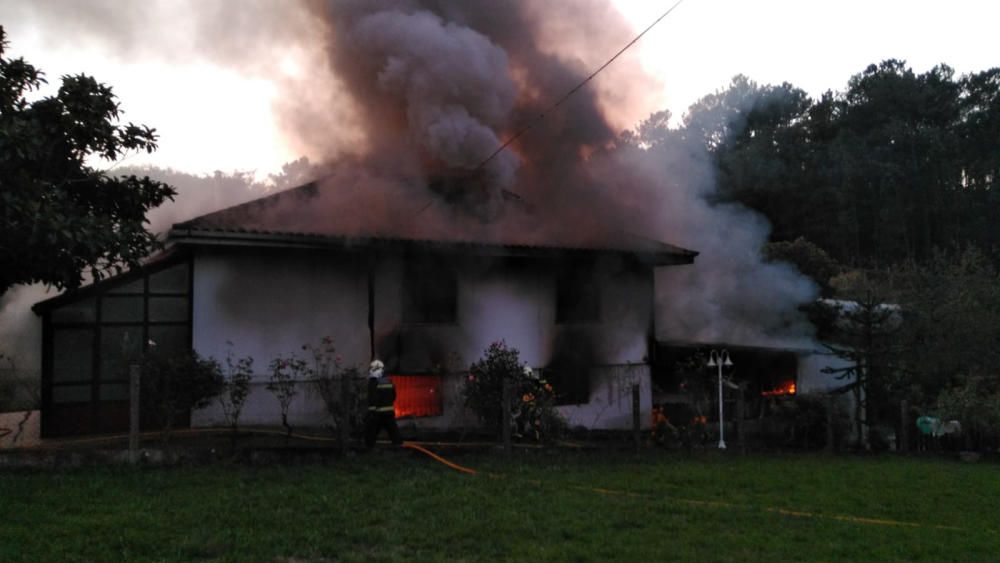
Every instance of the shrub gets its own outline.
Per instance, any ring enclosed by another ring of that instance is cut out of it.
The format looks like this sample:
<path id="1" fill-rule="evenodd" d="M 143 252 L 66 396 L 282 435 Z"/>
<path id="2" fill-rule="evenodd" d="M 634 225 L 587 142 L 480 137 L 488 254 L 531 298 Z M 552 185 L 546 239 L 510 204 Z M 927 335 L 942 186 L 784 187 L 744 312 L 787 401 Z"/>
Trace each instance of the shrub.
<path id="1" fill-rule="evenodd" d="M 343 369 L 341 357 L 337 356 L 332 337 L 324 337 L 318 345 L 306 345 L 302 347 L 313 356 L 313 363 L 308 369 L 308 376 L 323 401 L 330 419 L 332 430 L 340 435 L 342 442 L 341 446 L 345 448 L 352 429 L 363 427 L 366 408 L 366 390 L 365 379 L 355 365 Z"/>
<path id="2" fill-rule="evenodd" d="M 465 403 L 490 429 L 502 430 L 503 408 L 510 409 L 512 421 L 518 432 L 540 441 L 554 438 L 565 429 L 566 424 L 555 409 L 553 387 L 541 378 L 528 366 L 519 362 L 519 350 L 507 346 L 503 340 L 491 344 L 481 359 L 472 364 L 464 388 Z M 505 379 L 510 381 L 511 391 L 510 403 L 503 405 L 503 383 Z"/>
<path id="3" fill-rule="evenodd" d="M 292 400 L 297 394 L 296 383 L 303 377 L 307 370 L 307 362 L 294 356 L 274 358 L 269 367 L 271 372 L 270 379 L 266 387 L 276 398 L 279 402 L 281 413 L 282 425 L 286 428 L 287 435 L 291 436 L 292 428 L 288 421 L 288 413 Z"/>
<path id="4" fill-rule="evenodd" d="M 973 432 L 980 438 L 992 441 L 996 439 L 1000 425 L 1000 377 L 977 374 L 958 376 L 958 382 L 941 392 L 934 406 L 933 412 L 944 420 L 957 419 L 962 425 L 966 440 L 966 447 L 973 447 L 972 438 Z"/>
<path id="5" fill-rule="evenodd" d="M 253 358 L 248 356 L 241 358 L 234 357 L 230 347 L 225 363 L 224 385 L 219 400 L 227 425 L 231 428 L 235 437 L 243 407 L 249 394 L 253 371 Z"/>
<path id="6" fill-rule="evenodd" d="M 828 416 L 827 410 L 831 405 L 834 409 L 833 418 L 835 441 L 837 436 L 843 436 L 847 434 L 850 421 L 847 414 L 838 401 L 828 401 L 824 395 L 806 393 L 775 399 L 766 427 L 764 438 L 770 445 L 809 448 L 820 448 L 826 445 Z"/>
<path id="7" fill-rule="evenodd" d="M 220 365 L 216 360 L 203 358 L 193 351 L 169 354 L 153 352 L 143 357 L 141 378 L 142 404 L 151 406 L 153 414 L 159 425 L 165 432 L 166 440 L 178 417 L 186 416 L 191 410 L 206 407 L 222 392 L 225 382 Z"/>

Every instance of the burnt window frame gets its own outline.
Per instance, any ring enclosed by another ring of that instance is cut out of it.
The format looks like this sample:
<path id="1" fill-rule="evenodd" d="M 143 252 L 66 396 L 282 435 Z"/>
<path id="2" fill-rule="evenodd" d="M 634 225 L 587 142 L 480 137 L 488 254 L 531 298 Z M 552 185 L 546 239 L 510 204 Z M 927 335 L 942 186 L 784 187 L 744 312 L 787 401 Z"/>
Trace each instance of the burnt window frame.
<path id="1" fill-rule="evenodd" d="M 590 403 L 591 394 L 593 390 L 590 369 L 581 369 L 575 372 L 568 365 L 558 367 L 548 367 L 541 371 L 541 377 L 553 387 L 553 406 L 573 406 L 586 405 Z"/>
<path id="2" fill-rule="evenodd" d="M 457 271 L 453 264 L 443 257 L 415 256 L 403 256 L 404 263 L 402 271 L 402 285 L 400 289 L 401 305 L 400 318 L 403 325 L 453 325 L 458 323 L 458 278 Z M 448 301 L 442 308 L 439 303 Z"/>
<path id="3" fill-rule="evenodd" d="M 600 324 L 602 320 L 602 286 L 594 261 L 571 263 L 559 268 L 555 275 L 555 287 L 554 312 L 556 325 L 577 325 Z M 587 305 L 586 309 L 581 308 L 580 303 Z M 585 283 L 580 283 L 581 278 Z"/>

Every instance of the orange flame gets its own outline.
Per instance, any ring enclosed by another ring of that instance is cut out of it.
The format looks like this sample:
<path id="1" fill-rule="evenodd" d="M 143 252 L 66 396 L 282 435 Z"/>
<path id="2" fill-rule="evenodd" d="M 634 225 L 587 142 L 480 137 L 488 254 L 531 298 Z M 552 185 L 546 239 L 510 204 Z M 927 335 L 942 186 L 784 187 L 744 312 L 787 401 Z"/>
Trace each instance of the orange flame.
<path id="1" fill-rule="evenodd" d="M 797 390 L 795 381 L 791 380 L 783 383 L 778 387 L 774 389 L 762 392 L 760 396 L 771 396 L 794 395 L 796 394 Z"/>

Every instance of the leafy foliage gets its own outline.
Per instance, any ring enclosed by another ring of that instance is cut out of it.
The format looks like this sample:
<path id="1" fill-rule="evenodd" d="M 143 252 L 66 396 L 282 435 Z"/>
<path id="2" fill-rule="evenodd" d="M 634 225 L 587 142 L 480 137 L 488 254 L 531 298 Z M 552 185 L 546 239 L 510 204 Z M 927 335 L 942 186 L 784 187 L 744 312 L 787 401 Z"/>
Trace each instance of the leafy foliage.
<path id="1" fill-rule="evenodd" d="M 828 416 L 827 408 L 833 407 L 834 437 L 846 435 L 849 427 L 848 414 L 841 409 L 839 403 L 832 400 L 829 404 L 824 396 L 806 393 L 784 397 L 773 402 L 766 428 L 770 431 L 765 433 L 765 439 L 771 440 L 771 445 L 810 448 L 819 448 L 826 445 Z"/>
<path id="2" fill-rule="evenodd" d="M 330 419 L 331 426 L 341 437 L 342 447 L 346 447 L 352 429 L 363 428 L 367 404 L 367 388 L 365 378 L 356 366 L 343 367 L 341 358 L 336 353 L 336 349 L 332 338 L 328 336 L 322 338 L 317 345 L 306 345 L 302 348 L 311 353 L 313 361 L 308 370 L 308 377 L 323 401 Z"/>
<path id="3" fill-rule="evenodd" d="M 491 343 L 482 358 L 472 364 L 464 388 L 466 403 L 489 428 L 502 430 L 503 408 L 509 409 L 516 431 L 540 441 L 553 438 L 565 428 L 565 423 L 555 409 L 555 399 L 552 386 L 544 380 L 539 378 L 532 369 L 519 360 L 519 350 L 507 346 L 503 340 Z M 505 379 L 510 384 L 510 400 L 505 406 L 503 400 L 503 388 Z"/>
<path id="4" fill-rule="evenodd" d="M 155 151 L 157 138 L 154 129 L 134 124 L 118 125 L 121 111 L 111 88 L 86 75 L 64 76 L 57 94 L 29 102 L 25 97 L 46 82 L 43 73 L 22 59 L 4 58 L 7 40 L 0 26 L 0 294 L 17 283 L 44 282 L 63 288 L 78 287 L 85 272 L 97 279 L 137 263 L 159 244 L 155 236 L 145 229 L 145 213 L 175 195 L 173 189 L 163 183 L 135 176 L 112 177 L 88 164 L 97 159 L 113 162 L 129 151 Z"/>
<path id="5" fill-rule="evenodd" d="M 220 365 L 216 360 L 203 358 L 193 351 L 166 354 L 154 351 L 143 357 L 141 377 L 142 399 L 143 410 L 152 405 L 154 416 L 167 437 L 174 426 L 177 419 L 184 416 L 192 410 L 207 407 L 225 388 L 225 381 Z"/>
<path id="6" fill-rule="evenodd" d="M 735 76 L 727 88 L 706 96 L 690 107 L 680 127 L 670 128 L 668 112 L 655 113 L 621 138 L 625 145 L 656 151 L 668 162 L 672 152 L 700 151 L 709 155 L 717 172 L 717 202 L 738 202 L 765 215 L 772 226 L 772 241 L 793 241 L 803 236 L 846 266 L 883 265 L 930 258 L 934 248 L 976 245 L 988 249 L 1000 244 L 1000 230 L 993 228 L 994 218 L 1000 214 L 1000 190 L 995 189 L 1000 175 L 1000 67 L 955 78 L 953 69 L 943 64 L 917 74 L 902 61 L 889 59 L 869 66 L 851 78 L 841 92 L 828 92 L 814 100 L 792 84 L 761 85 L 744 76 Z"/>
<path id="7" fill-rule="evenodd" d="M 277 399 L 280 407 L 282 424 L 286 429 L 287 435 L 291 435 L 292 429 L 288 421 L 288 413 L 292 401 L 298 392 L 296 383 L 306 375 L 308 368 L 306 361 L 293 356 L 275 358 L 270 364 L 270 378 L 266 387 Z"/>
<path id="8" fill-rule="evenodd" d="M 250 386 L 253 375 L 253 357 L 236 358 L 230 349 L 226 357 L 223 389 L 219 396 L 219 402 L 227 424 L 232 430 L 234 434 L 237 432 L 239 420 L 245 403 L 250 391 Z"/>
<path id="9" fill-rule="evenodd" d="M 874 292 L 870 291 L 864 299 L 842 305 L 835 335 L 836 341 L 825 344 L 831 354 L 844 361 L 843 367 L 828 367 L 822 371 L 832 374 L 841 382 L 838 392 L 849 392 L 853 395 L 855 408 L 854 417 L 857 427 L 864 429 L 859 437 L 860 445 L 867 449 L 871 446 L 866 437 L 868 429 L 875 425 L 885 414 L 879 411 L 891 411 L 889 400 L 898 384 L 899 368 L 899 347 L 898 338 L 901 320 L 899 306 L 889 305 Z"/>
<path id="10" fill-rule="evenodd" d="M 815 283 L 821 287 L 822 295 L 827 298 L 832 295 L 831 279 L 839 273 L 840 265 L 822 248 L 802 237 L 799 237 L 793 241 L 783 241 L 768 243 L 764 249 L 765 258 L 770 261 L 783 261 L 792 264 L 803 274 L 811 278 Z"/>
<path id="11" fill-rule="evenodd" d="M 993 374 L 987 375 L 975 374 L 958 376 L 956 381 L 938 396 L 933 409 L 943 419 L 958 419 L 962 424 L 965 432 L 975 432 L 982 438 L 995 440 L 1000 434 L 1000 378 Z"/>

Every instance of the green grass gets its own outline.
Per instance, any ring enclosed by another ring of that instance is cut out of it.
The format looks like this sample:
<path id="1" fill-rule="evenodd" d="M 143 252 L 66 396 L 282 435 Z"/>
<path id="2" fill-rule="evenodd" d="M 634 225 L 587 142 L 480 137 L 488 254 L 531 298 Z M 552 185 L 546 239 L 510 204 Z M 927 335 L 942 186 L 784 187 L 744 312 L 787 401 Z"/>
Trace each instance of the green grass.
<path id="1" fill-rule="evenodd" d="M 703 561 L 871 560 L 988 561 L 1000 557 L 1000 469 L 996 465 L 885 457 L 871 458 L 678 456 L 651 452 L 639 458 L 624 452 L 521 452 L 509 463 L 496 455 L 465 453 L 451 459 L 480 471 L 476 476 L 459 473 L 413 451 L 376 452 L 330 465 L 265 467 L 218 466 L 131 471 L 122 469 L 0 474 L 0 561 L 274 560 L 554 560 L 627 561 L 660 560 Z M 876 519 L 916 525 L 872 523 L 849 518 Z M 781 514 L 778 509 L 806 513 L 802 515 Z"/>

